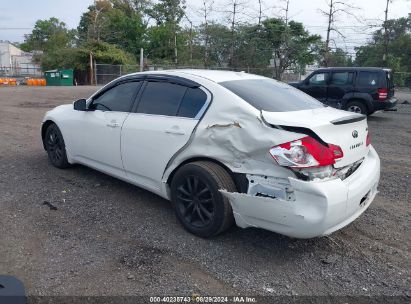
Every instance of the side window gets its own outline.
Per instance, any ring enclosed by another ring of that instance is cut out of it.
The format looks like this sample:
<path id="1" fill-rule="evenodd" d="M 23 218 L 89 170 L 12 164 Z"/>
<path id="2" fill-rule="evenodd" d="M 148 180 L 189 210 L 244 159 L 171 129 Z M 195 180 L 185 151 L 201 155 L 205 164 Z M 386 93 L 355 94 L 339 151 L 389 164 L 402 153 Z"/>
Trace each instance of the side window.
<path id="1" fill-rule="evenodd" d="M 129 82 L 127 83 L 120 84 L 114 87 L 105 92 L 101 95 L 94 99 L 90 107 L 91 109 L 107 111 L 129 112 L 134 101 L 133 97 L 138 90 L 140 86 L 141 82 Z"/>
<path id="2" fill-rule="evenodd" d="M 318 74 L 314 74 L 309 80 L 309 84 L 312 85 L 325 85 L 328 79 L 328 73 L 316 73 Z"/>
<path id="3" fill-rule="evenodd" d="M 175 84 L 164 82 L 148 82 L 141 97 L 136 113 L 140 113 L 162 115 L 171 116 L 175 116 L 177 113 L 180 104 L 187 90 L 187 87 Z"/>
<path id="4" fill-rule="evenodd" d="M 202 90 L 198 88 L 188 88 L 186 93 L 183 99 L 177 114 L 177 116 L 183 117 L 194 118 L 202 108 L 204 105 L 207 99 L 207 97 L 206 93 Z"/>
<path id="5" fill-rule="evenodd" d="M 357 85 L 360 86 L 364 86 L 368 87 L 372 86 L 375 87 L 379 86 L 379 81 L 378 83 L 379 77 L 379 73 L 375 72 L 360 72 L 357 78 Z"/>
<path id="6" fill-rule="evenodd" d="M 334 72 L 332 75 L 331 79 L 330 84 L 335 85 L 348 85 L 353 84 L 353 79 L 354 73 L 352 72 Z"/>

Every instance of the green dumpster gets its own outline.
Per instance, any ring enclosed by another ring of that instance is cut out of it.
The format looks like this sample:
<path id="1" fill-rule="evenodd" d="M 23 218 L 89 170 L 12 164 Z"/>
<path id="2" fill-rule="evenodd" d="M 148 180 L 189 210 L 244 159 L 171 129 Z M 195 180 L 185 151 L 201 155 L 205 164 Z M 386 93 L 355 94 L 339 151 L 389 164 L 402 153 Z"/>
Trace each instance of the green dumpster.
<path id="1" fill-rule="evenodd" d="M 73 86 L 73 70 L 71 69 L 64 69 L 60 70 L 54 70 L 46 71 L 44 75 L 45 75 L 46 83 L 47 86 Z"/>

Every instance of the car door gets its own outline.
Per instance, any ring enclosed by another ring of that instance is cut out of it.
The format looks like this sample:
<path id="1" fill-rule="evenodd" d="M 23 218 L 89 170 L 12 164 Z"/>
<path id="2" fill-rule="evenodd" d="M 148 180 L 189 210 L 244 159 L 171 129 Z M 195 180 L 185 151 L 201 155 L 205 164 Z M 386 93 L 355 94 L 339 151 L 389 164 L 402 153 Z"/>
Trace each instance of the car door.
<path id="1" fill-rule="evenodd" d="M 327 96 L 327 89 L 329 74 L 329 72 L 315 72 L 305 80 L 303 85 L 302 85 L 300 89 L 309 95 L 324 103 L 326 102 Z"/>
<path id="2" fill-rule="evenodd" d="M 74 149 L 72 149 L 76 160 L 87 165 L 107 173 L 123 178 L 125 174 L 122 163 L 120 149 L 121 129 L 126 118 L 129 113 L 142 82 L 134 81 L 118 84 L 103 92 L 95 96 L 88 104 L 88 111 L 83 112 L 79 112 L 77 121 L 71 126 L 73 134 L 77 134 L 73 140 Z"/>
<path id="3" fill-rule="evenodd" d="M 192 133 L 210 101 L 211 94 L 203 88 L 195 88 L 165 81 L 146 81 L 139 96 L 139 101 L 124 123 L 121 138 L 121 149 L 124 168 L 128 179 L 141 186 L 155 192 L 160 192 L 162 177 L 166 167 L 170 160 L 189 140 Z"/>
<path id="4" fill-rule="evenodd" d="M 335 71 L 331 73 L 331 74 L 327 92 L 327 99 L 326 103 L 330 106 L 336 108 L 341 108 L 342 101 L 345 95 L 349 93 L 354 92 L 354 72 L 346 71 Z"/>

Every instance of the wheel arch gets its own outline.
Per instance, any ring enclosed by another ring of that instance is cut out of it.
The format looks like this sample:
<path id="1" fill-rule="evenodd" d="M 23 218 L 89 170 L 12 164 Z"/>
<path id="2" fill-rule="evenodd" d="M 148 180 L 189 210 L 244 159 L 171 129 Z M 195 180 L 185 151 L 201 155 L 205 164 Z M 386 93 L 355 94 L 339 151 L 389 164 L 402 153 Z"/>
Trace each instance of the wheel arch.
<path id="1" fill-rule="evenodd" d="M 248 189 L 248 179 L 246 178 L 246 174 L 233 172 L 229 167 L 220 161 L 216 160 L 216 159 L 208 157 L 198 156 L 199 157 L 194 157 L 187 159 L 182 162 L 171 172 L 167 178 L 167 184 L 170 188 L 171 183 L 176 172 L 183 166 L 189 163 L 191 163 L 199 161 L 207 161 L 212 162 L 220 166 L 229 173 L 229 174 L 232 178 L 236 186 L 238 191 L 241 193 L 246 193 Z"/>
<path id="2" fill-rule="evenodd" d="M 344 100 L 341 106 L 344 110 L 349 102 L 359 102 L 365 104 L 366 107 L 368 112 L 369 113 L 373 112 L 373 110 L 372 99 L 368 96 L 365 94 L 360 94 L 356 93 L 358 94 L 354 94 Z"/>

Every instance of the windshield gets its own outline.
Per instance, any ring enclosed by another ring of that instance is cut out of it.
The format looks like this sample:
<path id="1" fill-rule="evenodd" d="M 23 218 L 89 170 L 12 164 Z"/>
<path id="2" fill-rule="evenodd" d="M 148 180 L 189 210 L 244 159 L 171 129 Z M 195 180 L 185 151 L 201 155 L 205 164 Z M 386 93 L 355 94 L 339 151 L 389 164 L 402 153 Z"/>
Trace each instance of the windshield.
<path id="1" fill-rule="evenodd" d="M 244 100 L 257 109 L 272 112 L 280 112 L 295 111 L 320 108 L 325 106 L 323 104 L 303 92 L 288 85 L 268 78 L 263 78 L 259 79 L 250 79 L 229 81 L 218 83 L 229 90 Z"/>

